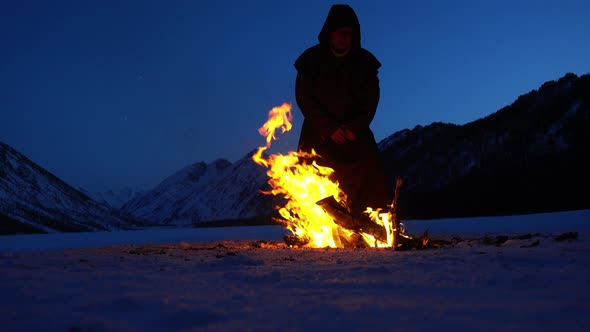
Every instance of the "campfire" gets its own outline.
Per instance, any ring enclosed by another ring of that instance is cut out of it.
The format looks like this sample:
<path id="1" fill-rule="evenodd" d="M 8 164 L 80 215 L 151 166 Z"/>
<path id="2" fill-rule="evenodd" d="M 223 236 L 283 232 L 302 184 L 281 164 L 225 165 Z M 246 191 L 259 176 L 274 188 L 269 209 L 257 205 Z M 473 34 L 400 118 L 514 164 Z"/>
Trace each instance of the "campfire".
<path id="1" fill-rule="evenodd" d="M 346 207 L 346 195 L 330 177 L 334 170 L 321 165 L 321 156 L 314 151 L 307 153 L 299 151 L 291 151 L 286 154 L 272 154 L 266 158 L 262 156 L 276 138 L 275 133 L 280 129 L 282 134 L 292 128 L 292 119 L 291 104 L 285 103 L 270 110 L 268 120 L 259 130 L 260 134 L 266 138 L 266 145 L 259 148 L 252 158 L 258 164 L 267 168 L 268 182 L 272 189 L 265 194 L 280 195 L 286 199 L 284 206 L 277 206 L 278 213 L 282 217 L 280 221 L 293 235 L 284 239 L 289 244 L 318 248 L 329 247 L 335 248 L 356 247 L 365 247 L 394 248 L 400 243 L 400 239 L 413 239 L 400 230 L 400 225 L 396 212 L 398 189 L 401 184 L 401 179 L 397 182 L 395 198 L 388 211 L 367 207 L 364 217 L 353 218 Z"/>

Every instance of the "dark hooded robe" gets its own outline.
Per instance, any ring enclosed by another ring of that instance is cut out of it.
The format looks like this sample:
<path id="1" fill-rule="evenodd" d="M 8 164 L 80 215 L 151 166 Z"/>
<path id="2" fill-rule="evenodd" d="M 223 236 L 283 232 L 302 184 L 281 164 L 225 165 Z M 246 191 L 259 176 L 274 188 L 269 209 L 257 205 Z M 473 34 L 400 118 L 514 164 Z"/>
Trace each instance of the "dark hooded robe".
<path id="1" fill-rule="evenodd" d="M 367 207 L 378 208 L 386 208 L 391 202 L 391 191 L 388 187 L 383 166 L 374 136 L 369 126 L 374 117 L 380 97 L 378 70 L 381 65 L 374 55 L 361 47 L 360 25 L 357 16 L 349 5 L 333 5 L 318 37 L 319 43 L 305 50 L 294 63 L 297 70 L 296 87 L 296 100 L 304 118 L 298 146 L 299 151 L 310 152 L 313 148 L 319 156 L 318 164 L 334 168 L 333 179 L 339 182 L 341 188 L 348 196 L 348 204 L 354 216 L 362 213 Z M 344 56 L 338 57 L 333 54 L 330 48 L 330 33 L 342 27 L 352 27 L 351 50 Z M 356 136 L 355 140 L 339 144 L 332 141 L 331 136 L 338 128 L 345 128 L 352 131 Z"/>

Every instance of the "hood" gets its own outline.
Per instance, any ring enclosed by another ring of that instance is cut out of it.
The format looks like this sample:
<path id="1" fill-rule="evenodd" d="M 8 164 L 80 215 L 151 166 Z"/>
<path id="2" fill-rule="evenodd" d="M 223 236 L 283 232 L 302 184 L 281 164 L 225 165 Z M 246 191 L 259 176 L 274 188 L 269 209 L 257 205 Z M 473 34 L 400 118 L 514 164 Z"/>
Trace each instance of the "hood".
<path id="1" fill-rule="evenodd" d="M 360 31 L 360 24 L 357 16 L 353 9 L 349 5 L 341 4 L 334 4 L 331 8 L 325 21 L 321 31 L 318 36 L 318 41 L 324 45 L 329 45 L 329 33 L 339 28 L 344 27 L 351 27 L 353 31 L 352 34 L 352 49 L 360 49 L 361 34 Z"/>

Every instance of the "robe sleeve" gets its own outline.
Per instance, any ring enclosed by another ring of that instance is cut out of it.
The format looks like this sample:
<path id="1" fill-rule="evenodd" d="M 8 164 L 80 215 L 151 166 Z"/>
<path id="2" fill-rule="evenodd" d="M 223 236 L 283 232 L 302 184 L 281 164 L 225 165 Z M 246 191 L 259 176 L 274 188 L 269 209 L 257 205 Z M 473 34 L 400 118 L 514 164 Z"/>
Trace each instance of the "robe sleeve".
<path id="1" fill-rule="evenodd" d="M 296 63 L 297 73 L 295 91 L 297 103 L 306 120 L 311 126 L 323 139 L 327 139 L 335 131 L 340 127 L 340 123 L 330 116 L 323 105 L 319 101 L 316 95 L 314 87 L 315 82 L 314 81 L 313 68 L 306 66 L 304 58 L 300 58 Z"/>

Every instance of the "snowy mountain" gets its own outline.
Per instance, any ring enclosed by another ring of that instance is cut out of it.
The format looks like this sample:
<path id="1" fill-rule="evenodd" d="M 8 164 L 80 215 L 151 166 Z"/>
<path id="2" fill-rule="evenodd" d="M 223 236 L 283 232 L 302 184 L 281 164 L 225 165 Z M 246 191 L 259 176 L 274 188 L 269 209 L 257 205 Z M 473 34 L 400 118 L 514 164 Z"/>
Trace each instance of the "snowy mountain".
<path id="1" fill-rule="evenodd" d="M 132 228 L 139 223 L 104 205 L 98 203 L 80 191 L 75 189 L 24 156 L 8 145 L 0 142 L 0 234 L 65 231 L 63 232 L 126 229 Z"/>
<path id="2" fill-rule="evenodd" d="M 274 203 L 274 197 L 267 195 L 263 195 L 259 191 L 266 187 L 267 179 L 264 168 L 251 161 L 252 152 L 233 164 L 227 160 L 219 159 L 209 164 L 202 162 L 196 163 L 185 168 L 169 177 L 152 190 L 136 197 L 122 206 L 122 210 L 138 218 L 145 219 L 157 224 L 170 224 L 183 225 L 206 221 L 240 219 L 260 217 L 267 217 L 273 209 Z"/>
<path id="3" fill-rule="evenodd" d="M 86 192 L 82 190 L 84 192 L 95 200 L 103 204 L 105 204 L 117 209 L 122 207 L 126 203 L 132 199 L 144 193 L 143 190 L 136 189 L 129 187 L 125 187 L 118 190 L 107 190 L 102 192 L 90 193 Z"/>
<path id="4" fill-rule="evenodd" d="M 544 212 L 590 208 L 590 202 L 581 192 L 585 192 L 590 184 L 590 158 L 588 154 L 590 150 L 590 74 L 579 76 L 570 73 L 555 81 L 546 82 L 539 89 L 520 96 L 515 102 L 486 117 L 464 125 L 439 123 L 402 130 L 381 141 L 380 146 L 392 187 L 397 176 L 404 178 L 404 185 L 400 201 L 401 213 L 406 218 L 431 218 Z"/>

